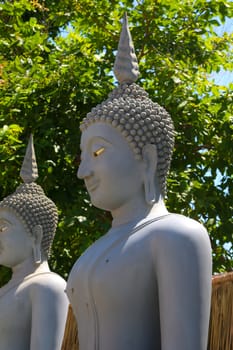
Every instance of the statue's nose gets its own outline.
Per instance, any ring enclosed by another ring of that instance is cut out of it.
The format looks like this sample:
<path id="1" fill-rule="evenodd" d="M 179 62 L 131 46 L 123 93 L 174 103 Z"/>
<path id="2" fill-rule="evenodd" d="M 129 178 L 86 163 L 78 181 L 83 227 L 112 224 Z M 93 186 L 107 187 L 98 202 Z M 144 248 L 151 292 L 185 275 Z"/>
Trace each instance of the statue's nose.
<path id="1" fill-rule="evenodd" d="M 80 179 L 84 179 L 92 175 L 93 171 L 92 172 L 91 167 L 89 163 L 89 162 L 83 160 L 82 159 L 77 172 L 77 177 Z"/>

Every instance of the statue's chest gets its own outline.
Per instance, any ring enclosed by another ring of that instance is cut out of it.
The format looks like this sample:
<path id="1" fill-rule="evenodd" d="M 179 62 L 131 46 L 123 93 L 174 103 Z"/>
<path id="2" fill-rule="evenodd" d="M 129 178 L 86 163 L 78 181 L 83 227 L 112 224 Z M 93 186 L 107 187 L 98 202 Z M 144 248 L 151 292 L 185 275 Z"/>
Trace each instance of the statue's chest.
<path id="1" fill-rule="evenodd" d="M 13 287 L 1 295 L 0 296 L 0 331 L 1 337 L 14 337 L 15 334 L 20 334 L 21 331 L 25 331 L 25 329 L 28 329 L 28 322 L 31 318 L 30 309 L 30 301 L 24 290 L 19 291 L 17 287 Z"/>
<path id="2" fill-rule="evenodd" d="M 134 235 L 124 235 L 117 237 L 110 237 L 106 236 L 91 247 L 84 253 L 75 265 L 68 281 L 68 294 L 74 294 L 75 301 L 82 299 L 82 303 L 85 298 L 87 305 L 92 298 L 96 304 L 103 305 L 110 304 L 127 299 L 132 299 L 132 286 L 135 292 L 134 298 L 144 292 L 144 288 L 150 284 L 152 279 L 153 269 L 149 252 L 149 242 L 146 238 L 142 239 L 142 233 L 137 231 Z"/>

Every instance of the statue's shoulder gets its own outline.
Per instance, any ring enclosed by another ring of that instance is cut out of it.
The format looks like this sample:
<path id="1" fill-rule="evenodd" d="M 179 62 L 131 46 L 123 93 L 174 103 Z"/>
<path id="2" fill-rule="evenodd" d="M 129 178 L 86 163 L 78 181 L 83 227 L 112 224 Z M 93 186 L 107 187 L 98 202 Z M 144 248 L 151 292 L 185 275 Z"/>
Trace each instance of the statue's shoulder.
<path id="1" fill-rule="evenodd" d="M 187 247 L 193 248 L 203 245 L 201 244 L 210 245 L 209 236 L 205 228 L 202 224 L 197 221 L 185 216 L 178 214 L 168 214 L 165 218 L 161 219 L 156 228 L 153 235 L 153 240 L 156 246 L 160 248 L 165 247 L 168 251 L 169 247 L 174 250 L 175 249 L 181 249 L 186 246 Z"/>
<path id="2" fill-rule="evenodd" d="M 33 319 L 32 326 L 33 330 L 32 334 L 41 334 L 42 331 L 44 335 L 45 333 L 45 338 L 51 335 L 54 340 L 50 340 L 55 344 L 58 340 L 58 329 L 63 333 L 63 326 L 66 319 L 68 307 L 68 299 L 66 293 L 65 294 L 66 283 L 64 279 L 58 275 L 49 271 L 47 272 L 42 272 L 37 274 L 31 279 L 31 283 L 28 289 L 28 293 L 29 299 L 31 303 Z M 43 345 L 39 345 L 40 349 L 47 348 L 44 342 Z M 35 344 L 35 339 L 32 347 L 34 350 Z M 37 336 L 35 336 L 36 340 L 37 342 Z"/>
<path id="3" fill-rule="evenodd" d="M 50 271 L 46 272 L 35 274 L 28 280 L 28 284 L 31 292 L 33 295 L 48 294 L 54 295 L 62 293 L 63 294 L 66 287 L 66 282 L 62 277 L 57 274 Z"/>
<path id="4" fill-rule="evenodd" d="M 155 266 L 156 272 L 159 276 L 166 275 L 168 279 L 177 278 L 178 281 L 183 276 L 185 271 L 191 271 L 197 275 L 199 274 L 202 269 L 205 270 L 211 271 L 211 248 L 209 236 L 203 225 L 197 221 L 182 215 L 171 214 L 160 221 L 158 226 L 154 230 L 150 237 L 148 248 L 150 254 L 151 260 Z"/>
<path id="5" fill-rule="evenodd" d="M 160 220 L 160 225 L 159 225 L 163 234 L 170 236 L 171 235 L 180 235 L 178 234 L 185 235 L 189 235 L 196 234 L 200 233 L 205 235 L 207 232 L 204 226 L 199 222 L 193 219 L 180 214 L 178 214 L 170 213 L 165 217 Z"/>

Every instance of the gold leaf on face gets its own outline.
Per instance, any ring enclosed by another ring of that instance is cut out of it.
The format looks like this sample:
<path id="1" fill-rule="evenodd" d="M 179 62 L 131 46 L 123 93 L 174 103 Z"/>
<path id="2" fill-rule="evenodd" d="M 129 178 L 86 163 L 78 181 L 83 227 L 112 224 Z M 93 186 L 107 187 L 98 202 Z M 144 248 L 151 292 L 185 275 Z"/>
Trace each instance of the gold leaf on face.
<path id="1" fill-rule="evenodd" d="M 96 151 L 94 152 L 94 156 L 97 157 L 102 154 L 105 150 L 105 149 L 106 148 L 102 147 L 100 148 Z"/>

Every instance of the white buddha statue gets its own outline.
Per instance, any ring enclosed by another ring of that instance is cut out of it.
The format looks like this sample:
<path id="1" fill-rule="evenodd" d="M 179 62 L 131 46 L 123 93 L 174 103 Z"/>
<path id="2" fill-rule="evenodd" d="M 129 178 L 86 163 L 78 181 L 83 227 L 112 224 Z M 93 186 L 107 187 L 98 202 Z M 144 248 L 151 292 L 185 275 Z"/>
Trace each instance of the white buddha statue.
<path id="1" fill-rule="evenodd" d="M 120 85 L 114 89 L 107 100 L 91 110 L 81 125 L 81 161 L 77 176 L 84 181 L 91 200 L 94 206 L 111 212 L 113 218 L 110 230 L 87 249 L 75 264 L 70 274 L 67 285 L 67 291 L 78 325 L 79 350 L 206 350 L 210 308 L 212 266 L 210 242 L 206 230 L 200 223 L 181 215 L 168 212 L 164 202 L 166 190 L 166 179 L 170 164 L 174 141 L 174 132 L 172 120 L 166 110 L 150 100 L 147 93 L 135 83 L 139 72 L 131 38 L 125 16 L 114 71 Z"/>
<path id="2" fill-rule="evenodd" d="M 31 136 L 21 171 L 21 176 L 24 181 L 14 193 L 3 199 L 0 203 L 0 264 L 12 268 L 12 277 L 9 282 L 0 289 L 0 350 L 60 350 L 63 337 L 68 307 L 68 300 L 65 293 L 66 283 L 60 276 L 50 271 L 47 261 L 57 224 L 58 216 L 56 206 L 45 194 L 41 187 L 34 182 L 38 175 L 32 138 Z"/>

